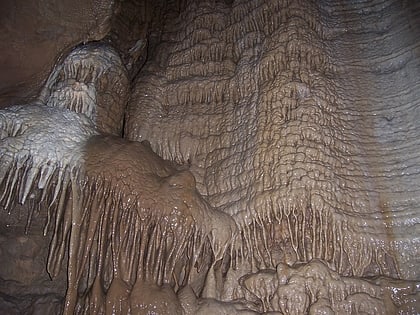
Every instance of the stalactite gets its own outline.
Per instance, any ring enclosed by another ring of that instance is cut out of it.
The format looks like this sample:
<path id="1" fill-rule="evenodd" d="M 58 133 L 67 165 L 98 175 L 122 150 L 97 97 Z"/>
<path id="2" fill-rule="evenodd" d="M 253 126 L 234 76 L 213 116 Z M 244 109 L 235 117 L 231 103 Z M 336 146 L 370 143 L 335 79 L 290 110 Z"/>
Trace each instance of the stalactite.
<path id="1" fill-rule="evenodd" d="M 220 261 L 236 235 L 236 224 L 229 216 L 209 206 L 195 190 L 195 180 L 190 172 L 177 170 L 174 164 L 162 160 L 145 145 L 137 142 L 130 142 L 116 137 L 97 135 L 92 123 L 82 114 L 55 108 L 34 105 L 25 107 L 13 107 L 2 112 L 1 128 L 7 135 L 1 140 L 9 144 L 1 147 L 0 162 L 7 167 L 1 169 L 0 186 L 4 188 L 0 201 L 10 211 L 16 203 L 27 203 L 28 196 L 33 194 L 39 206 L 47 208 L 45 233 L 52 232 L 47 269 L 53 279 L 59 274 L 67 254 L 68 286 L 64 309 L 65 314 L 90 312 L 90 310 L 113 309 L 126 310 L 130 308 L 130 295 L 138 283 L 151 283 L 159 286 L 169 285 L 176 290 L 194 281 L 197 274 L 206 274 L 212 259 Z M 48 113 L 49 117 L 35 125 L 31 125 L 31 115 Z M 43 150 L 43 144 L 49 141 L 48 146 L 61 145 L 63 149 L 59 152 L 49 149 Z M 32 223 L 28 216 L 28 226 Z"/>

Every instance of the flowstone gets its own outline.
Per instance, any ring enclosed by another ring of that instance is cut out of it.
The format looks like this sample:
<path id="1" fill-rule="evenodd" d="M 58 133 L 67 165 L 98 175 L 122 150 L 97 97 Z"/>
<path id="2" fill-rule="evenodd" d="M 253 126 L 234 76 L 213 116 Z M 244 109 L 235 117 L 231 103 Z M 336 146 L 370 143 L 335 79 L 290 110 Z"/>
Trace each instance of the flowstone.
<path id="1" fill-rule="evenodd" d="M 0 235 L 0 293 L 0 310 L 6 313 L 131 314 L 417 314 L 420 309 L 420 262 L 418 145 L 419 91 L 413 88 L 419 81 L 419 42 L 414 31 L 420 7 L 409 3 L 269 0 L 192 1 L 157 1 L 152 10 L 148 3 L 116 2 L 117 11 L 110 22 L 111 30 L 104 40 L 79 44 L 59 58 L 37 97 L 29 103 L 0 109 L 0 205 L 2 209 Z M 135 23 L 135 5 L 144 6 L 144 30 Z"/>

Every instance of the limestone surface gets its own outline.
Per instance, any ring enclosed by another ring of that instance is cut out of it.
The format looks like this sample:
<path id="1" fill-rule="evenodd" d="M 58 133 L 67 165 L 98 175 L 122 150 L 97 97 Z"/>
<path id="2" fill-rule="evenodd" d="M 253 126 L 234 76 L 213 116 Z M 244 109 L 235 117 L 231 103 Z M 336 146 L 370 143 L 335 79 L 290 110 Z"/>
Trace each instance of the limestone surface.
<path id="1" fill-rule="evenodd" d="M 37 25 L 31 43 L 40 42 L 44 35 L 54 41 L 67 14 L 81 19 L 61 29 L 70 37 L 61 38 L 45 57 L 33 46 L 33 55 L 9 78 L 0 76 L 0 292 L 0 314 L 419 314 L 420 310 L 420 128 L 420 40 L 420 4 L 414 1 L 266 0 L 106 1 L 54 4 L 44 0 L 33 11 L 44 13 L 24 22 L 22 28 Z M 29 56 L 31 49 L 16 37 L 20 30 L 10 29 L 19 10 L 25 15 L 35 4 L 5 1 L 3 25 L 9 28 L 5 38 Z"/>

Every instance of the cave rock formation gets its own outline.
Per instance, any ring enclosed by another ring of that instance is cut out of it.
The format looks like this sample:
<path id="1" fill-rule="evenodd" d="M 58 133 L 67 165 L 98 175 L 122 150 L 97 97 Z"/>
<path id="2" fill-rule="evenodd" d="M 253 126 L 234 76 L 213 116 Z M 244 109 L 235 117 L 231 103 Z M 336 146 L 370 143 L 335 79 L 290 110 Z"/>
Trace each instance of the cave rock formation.
<path id="1" fill-rule="evenodd" d="M 62 42 L 61 54 L 13 91 L 21 96 L 0 98 L 17 102 L 4 104 L 0 110 L 0 270 L 0 311 L 12 314 L 50 313 L 81 314 L 413 314 L 420 312 L 420 168 L 420 109 L 420 41 L 420 5 L 407 1 L 381 1 L 239 0 L 231 1 L 190 0 L 184 1 L 100 1 L 100 8 L 88 7 L 96 13 L 96 24 L 88 24 L 90 31 Z"/>

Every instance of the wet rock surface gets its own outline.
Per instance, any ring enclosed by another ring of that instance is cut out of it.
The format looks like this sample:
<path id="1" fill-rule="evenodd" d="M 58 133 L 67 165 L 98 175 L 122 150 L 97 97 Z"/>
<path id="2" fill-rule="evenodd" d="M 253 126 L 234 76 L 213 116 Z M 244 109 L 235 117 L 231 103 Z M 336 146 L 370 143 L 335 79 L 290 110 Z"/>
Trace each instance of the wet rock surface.
<path id="1" fill-rule="evenodd" d="M 378 1 L 362 2 L 330 1 L 234 1 L 136 2 L 115 2 L 100 7 L 108 10 L 96 33 L 100 42 L 81 43 L 54 60 L 48 56 L 50 74 L 39 94 L 21 95 L 30 102 L 0 110 L 0 312 L 10 314 L 416 314 L 420 311 L 419 240 L 419 179 L 418 95 L 420 6 L 413 2 Z M 35 65 L 33 71 L 45 76 Z"/>

